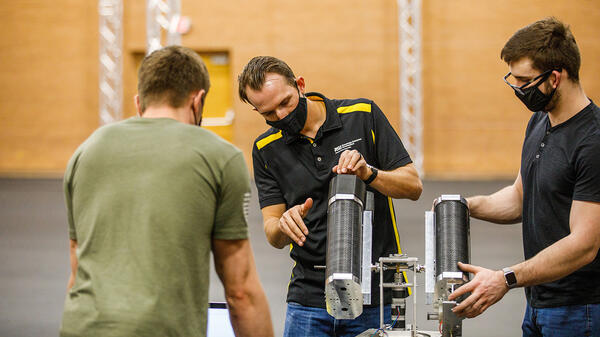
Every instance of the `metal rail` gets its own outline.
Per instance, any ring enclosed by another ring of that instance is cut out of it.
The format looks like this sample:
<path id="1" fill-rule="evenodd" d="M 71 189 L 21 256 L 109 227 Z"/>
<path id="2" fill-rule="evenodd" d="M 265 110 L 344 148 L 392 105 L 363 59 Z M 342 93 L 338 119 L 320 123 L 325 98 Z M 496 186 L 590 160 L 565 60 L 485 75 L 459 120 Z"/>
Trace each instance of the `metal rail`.
<path id="1" fill-rule="evenodd" d="M 121 0 L 99 0 L 98 8 L 99 14 L 99 117 L 101 125 L 108 124 L 122 119 L 122 98 L 123 94 L 122 81 L 122 50 L 123 30 L 122 25 L 123 5 Z"/>
<path id="2" fill-rule="evenodd" d="M 163 46 L 163 35 L 165 35 L 165 45 L 181 45 L 181 35 L 177 29 L 181 16 L 181 7 L 180 0 L 147 0 L 146 26 L 147 42 L 147 55 Z"/>

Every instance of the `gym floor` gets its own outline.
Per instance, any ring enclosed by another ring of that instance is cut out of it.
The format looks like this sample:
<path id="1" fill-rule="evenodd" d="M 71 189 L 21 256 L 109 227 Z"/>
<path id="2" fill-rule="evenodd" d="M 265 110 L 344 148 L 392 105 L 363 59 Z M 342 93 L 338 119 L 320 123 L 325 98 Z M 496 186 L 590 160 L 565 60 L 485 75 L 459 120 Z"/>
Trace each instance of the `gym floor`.
<path id="1" fill-rule="evenodd" d="M 0 337 L 33 337 L 56 336 L 60 322 L 69 270 L 67 224 L 61 180 L 56 179 L 0 179 Z M 403 253 L 418 257 L 420 262 L 424 264 L 424 211 L 429 210 L 433 199 L 442 194 L 461 194 L 465 196 L 491 193 L 511 183 L 511 181 L 486 181 L 458 182 L 424 181 L 424 191 L 419 201 L 394 200 Z M 292 264 L 287 249 L 278 250 L 267 244 L 262 228 L 262 220 L 254 188 L 250 211 L 250 225 L 251 241 L 259 274 L 269 302 L 276 336 L 282 336 L 286 308 L 285 297 Z M 497 225 L 471 220 L 471 263 L 489 268 L 500 269 L 523 260 L 521 225 Z M 498 303 L 487 310 L 482 316 L 463 321 L 463 337 L 519 336 L 525 305 L 524 290 L 517 289 L 511 291 Z M 426 312 L 433 309 L 424 304 L 423 287 L 417 287 L 418 300 L 417 323 L 420 330 L 436 330 L 438 325 L 433 321 L 426 321 Z M 209 299 L 214 302 L 224 301 L 223 289 L 212 267 Z M 412 323 L 412 297 L 407 302 L 407 323 Z M 424 285 L 424 274 L 417 276 L 419 286 Z"/>

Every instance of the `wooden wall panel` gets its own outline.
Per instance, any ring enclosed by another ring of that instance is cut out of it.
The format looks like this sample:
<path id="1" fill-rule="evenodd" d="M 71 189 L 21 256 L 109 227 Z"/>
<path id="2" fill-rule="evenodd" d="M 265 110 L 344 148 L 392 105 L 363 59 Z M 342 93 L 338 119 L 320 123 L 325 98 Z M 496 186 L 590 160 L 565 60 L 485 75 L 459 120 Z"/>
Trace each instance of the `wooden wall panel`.
<path id="1" fill-rule="evenodd" d="M 27 1 L 2 1 L 0 5 L 0 174 L 33 175 L 62 175 L 67 160 L 76 148 L 98 125 L 97 101 L 98 53 L 97 3 L 93 1 L 63 0 L 58 1 L 31 0 Z"/>
<path id="2" fill-rule="evenodd" d="M 542 17 L 554 15 L 571 24 L 583 56 L 581 80 L 588 95 L 600 101 L 599 59 L 600 53 L 599 32 L 600 4 L 594 0 L 571 1 L 517 1 L 423 0 L 423 62 L 425 171 L 430 178 L 471 178 L 514 177 L 519 167 L 519 156 L 525 125 L 530 115 L 501 80 L 508 68 L 499 58 L 499 52 L 506 41 L 517 29 Z M 225 51 L 229 53 L 234 81 L 248 60 L 255 55 L 272 55 L 286 60 L 297 74 L 305 77 L 308 90 L 319 91 L 332 98 L 369 97 L 377 102 L 399 131 L 398 44 L 397 6 L 395 0 L 301 1 L 260 0 L 204 1 L 182 0 L 182 13 L 191 17 L 193 28 L 183 39 L 183 44 L 198 51 Z M 61 173 L 71 153 L 98 125 L 97 91 L 98 71 L 97 1 L 56 0 L 52 1 L 27 1 L 1 2 L 0 7 L 0 63 L 2 68 L 0 86 L 0 174 Z M 124 11 L 124 116 L 134 115 L 132 98 L 136 90 L 136 55 L 145 50 L 145 0 L 126 0 Z M 233 142 L 243 150 L 249 163 L 252 140 L 267 128 L 262 118 L 237 99 L 236 83 L 232 87 L 233 106 L 236 113 Z"/>
<path id="3" fill-rule="evenodd" d="M 600 28 L 593 23 L 600 20 L 600 1 L 470 1 L 466 0 L 448 1 L 423 1 L 423 63 L 425 170 L 429 178 L 450 178 L 457 179 L 507 177 L 516 177 L 520 164 L 520 153 L 525 128 L 531 114 L 504 83 L 502 78 L 508 71 L 508 67 L 500 58 L 500 50 L 516 30 L 539 19 L 549 16 L 555 16 L 571 25 L 582 55 L 581 82 L 589 97 L 600 99 L 600 82 L 596 75 L 600 69 Z"/>

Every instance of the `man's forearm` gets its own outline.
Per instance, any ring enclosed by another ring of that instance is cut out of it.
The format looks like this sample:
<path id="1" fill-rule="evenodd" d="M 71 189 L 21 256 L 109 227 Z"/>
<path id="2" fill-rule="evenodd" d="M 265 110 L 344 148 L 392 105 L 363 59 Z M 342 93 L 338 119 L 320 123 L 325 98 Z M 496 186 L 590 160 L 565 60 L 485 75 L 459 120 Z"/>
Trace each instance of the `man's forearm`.
<path id="1" fill-rule="evenodd" d="M 258 277 L 250 244 L 248 240 L 212 240 L 212 248 L 214 255 L 215 269 L 224 286 L 226 299 L 229 307 L 231 320 L 236 336 L 273 336 L 269 309 L 266 298 Z"/>
<path id="2" fill-rule="evenodd" d="M 512 267 L 514 271 L 519 286 L 530 286 L 554 281 L 570 274 L 593 261 L 597 252 L 591 245 L 583 244 L 581 239 L 572 234 L 570 234 L 540 252 L 532 258 L 516 265 Z"/>
<path id="3" fill-rule="evenodd" d="M 70 254 L 70 263 L 71 271 L 68 282 L 67 286 L 67 290 L 70 290 L 74 284 L 77 270 L 78 263 L 77 254 L 76 256 L 77 245 L 77 241 L 72 239 L 70 241 L 70 246 L 69 250 Z"/>
<path id="4" fill-rule="evenodd" d="M 475 196 L 467 199 L 469 206 L 470 215 L 475 218 L 491 222 L 502 224 L 511 224 L 521 222 L 522 212 L 522 199 L 513 185 L 506 187 L 499 191 L 491 195 L 485 196 Z"/>
<path id="5" fill-rule="evenodd" d="M 75 275 L 72 273 L 71 273 L 68 280 L 67 286 L 67 290 L 69 290 L 73 287 L 75 280 Z"/>
<path id="6" fill-rule="evenodd" d="M 266 297 L 257 276 L 254 272 L 248 279 L 244 288 L 241 292 L 233 293 L 225 293 L 230 311 L 230 315 L 236 336 L 264 336 L 268 337 L 273 336 L 272 323 L 269 309 Z"/>
<path id="7" fill-rule="evenodd" d="M 416 200 L 420 197 L 423 188 L 417 172 L 411 164 L 392 171 L 385 171 L 379 170 L 376 178 L 370 185 L 381 193 L 392 198 Z"/>

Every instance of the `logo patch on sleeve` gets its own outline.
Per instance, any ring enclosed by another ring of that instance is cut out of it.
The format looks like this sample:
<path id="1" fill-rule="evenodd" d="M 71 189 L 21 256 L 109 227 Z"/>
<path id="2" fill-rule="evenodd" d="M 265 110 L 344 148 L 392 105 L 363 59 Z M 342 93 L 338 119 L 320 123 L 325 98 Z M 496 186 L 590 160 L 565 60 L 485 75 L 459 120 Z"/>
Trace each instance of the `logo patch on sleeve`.
<path id="1" fill-rule="evenodd" d="M 243 213 L 245 221 L 247 224 L 249 221 L 249 204 L 251 195 L 250 192 L 246 192 L 244 195 L 243 202 L 243 206 L 242 204 L 243 209 Z"/>

